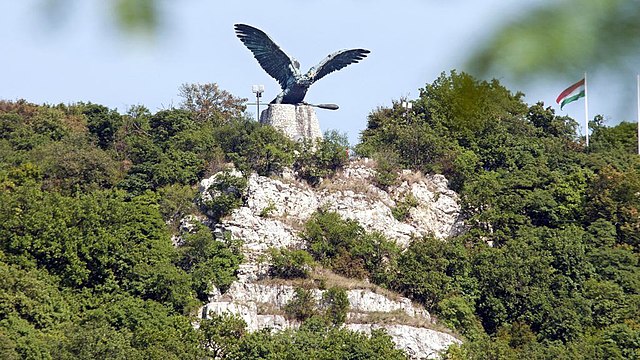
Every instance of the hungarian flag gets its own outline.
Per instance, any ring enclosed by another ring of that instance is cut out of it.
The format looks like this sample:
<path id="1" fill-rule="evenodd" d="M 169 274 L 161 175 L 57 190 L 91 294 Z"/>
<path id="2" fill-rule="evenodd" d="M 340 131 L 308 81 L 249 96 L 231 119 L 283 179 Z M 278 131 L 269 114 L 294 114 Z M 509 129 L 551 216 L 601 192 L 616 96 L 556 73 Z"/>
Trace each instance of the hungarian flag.
<path id="1" fill-rule="evenodd" d="M 566 89 L 557 97 L 556 102 L 561 105 L 561 110 L 565 104 L 578 100 L 580 98 L 585 97 L 585 78 L 572 85 Z"/>

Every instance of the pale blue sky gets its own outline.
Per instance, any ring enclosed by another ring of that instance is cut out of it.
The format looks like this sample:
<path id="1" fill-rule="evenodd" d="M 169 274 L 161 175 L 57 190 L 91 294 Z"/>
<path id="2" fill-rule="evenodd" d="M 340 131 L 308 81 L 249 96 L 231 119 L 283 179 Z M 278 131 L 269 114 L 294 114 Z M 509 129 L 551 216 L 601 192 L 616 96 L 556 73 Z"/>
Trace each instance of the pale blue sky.
<path id="1" fill-rule="evenodd" d="M 359 133 L 366 127 L 367 114 L 381 106 L 390 106 L 393 99 L 418 97 L 418 89 L 431 82 L 442 72 L 454 69 L 465 71 L 464 62 L 479 43 L 505 21 L 512 21 L 543 0 L 443 0 L 365 1 L 361 0 L 293 1 L 293 0 L 249 1 L 161 1 L 164 24 L 154 39 L 132 37 L 123 33 L 112 22 L 108 7 L 103 0 L 68 0 L 60 18 L 47 17 L 42 6 L 47 0 L 5 0 L 0 4 L 0 35 L 3 35 L 3 54 L 0 56 L 4 77 L 0 80 L 0 98 L 10 100 L 23 98 L 34 103 L 70 103 L 82 101 L 102 104 L 124 113 L 132 105 L 145 105 L 152 111 L 179 105 L 178 88 L 182 83 L 215 83 L 234 94 L 252 101 L 251 84 L 264 84 L 264 101 L 270 101 L 281 89 L 259 66 L 248 49 L 234 36 L 233 23 L 245 23 L 262 29 L 289 54 L 299 60 L 304 71 L 317 64 L 325 55 L 344 48 L 369 48 L 369 58 L 327 76 L 311 87 L 306 99 L 309 103 L 335 103 L 341 107 L 339 111 L 317 110 L 322 130 L 335 129 L 348 134 L 351 144 L 357 144 Z M 581 123 L 584 121 L 583 104 L 569 104 L 563 113 L 553 100 L 564 87 L 581 78 L 546 80 L 534 84 L 510 84 L 503 74 L 494 74 L 512 91 L 522 91 L 530 104 L 542 100 L 562 114 L 569 114 Z M 590 78 L 590 118 L 598 112 L 607 118 L 635 120 L 635 103 L 629 109 L 615 110 L 598 98 L 611 98 L 606 79 Z M 630 79 L 629 92 L 635 92 L 635 78 Z M 247 110 L 255 115 L 255 106 Z"/>

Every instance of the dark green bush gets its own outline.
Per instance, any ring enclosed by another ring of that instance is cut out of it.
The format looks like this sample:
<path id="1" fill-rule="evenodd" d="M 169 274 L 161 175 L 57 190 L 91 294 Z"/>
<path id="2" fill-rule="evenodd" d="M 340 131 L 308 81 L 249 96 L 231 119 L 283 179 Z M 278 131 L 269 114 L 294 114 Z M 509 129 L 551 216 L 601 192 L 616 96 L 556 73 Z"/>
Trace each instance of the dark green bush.
<path id="1" fill-rule="evenodd" d="M 300 278 L 308 278 L 313 268 L 313 258 L 307 251 L 303 250 L 275 249 L 271 249 L 270 253 L 271 263 L 272 263 L 269 271 L 271 276 L 287 279 Z"/>
<path id="2" fill-rule="evenodd" d="M 411 209 L 416 207 L 419 205 L 418 201 L 412 193 L 408 193 L 401 199 L 396 202 L 396 206 L 392 210 L 392 214 L 396 220 L 401 221 L 405 221 L 409 217 Z"/>
<path id="3" fill-rule="evenodd" d="M 306 320 L 317 313 L 317 308 L 316 301 L 310 291 L 296 286 L 294 298 L 290 302 L 285 305 L 284 309 L 286 317 L 290 319 L 294 319 L 302 322 Z"/>
<path id="4" fill-rule="evenodd" d="M 226 155 L 227 161 L 233 162 L 240 171 L 245 172 L 254 171 L 261 175 L 267 176 L 280 173 L 285 168 L 292 164 L 294 157 L 295 143 L 278 130 L 270 126 L 260 124 L 250 120 L 245 119 L 228 123 L 218 127 L 214 131 L 215 138 Z"/>
<path id="5" fill-rule="evenodd" d="M 384 190 L 388 189 L 391 186 L 396 185 L 399 176 L 399 172 L 401 169 L 399 156 L 395 151 L 387 149 L 388 150 L 381 150 L 374 155 L 374 159 L 376 162 L 374 182 L 378 187 Z"/>
<path id="6" fill-rule="evenodd" d="M 230 170 L 226 170 L 215 175 L 214 181 L 210 185 L 206 192 L 209 198 L 200 198 L 201 209 L 216 222 L 222 217 L 231 213 L 231 211 L 243 205 L 243 196 L 248 184 L 247 180 L 240 175 L 233 174 Z"/>
<path id="7" fill-rule="evenodd" d="M 322 312 L 324 318 L 328 320 L 332 324 L 336 326 L 343 324 L 346 320 L 347 313 L 349 309 L 349 303 L 346 291 L 345 289 L 337 287 L 331 287 L 324 292 L 321 299 L 319 307 Z"/>
<path id="8" fill-rule="evenodd" d="M 338 213 L 321 209 L 309 218 L 305 225 L 303 237 L 308 244 L 309 252 L 323 265 L 336 272 L 349 277 L 363 279 L 367 278 L 380 284 L 385 284 L 392 276 L 396 256 L 399 251 L 396 245 L 379 233 L 366 233 L 356 220 L 342 219 Z"/>
<path id="9" fill-rule="evenodd" d="M 346 165 L 349 159 L 348 153 L 349 145 L 346 134 L 341 134 L 336 131 L 331 130 L 324 133 L 324 139 L 314 141 L 303 141 L 302 148 L 294 164 L 294 168 L 300 177 L 313 186 L 318 185 L 322 179 L 330 177 Z"/>
<path id="10" fill-rule="evenodd" d="M 179 256 L 177 265 L 188 273 L 192 275 L 194 289 L 200 300 L 206 301 L 213 285 L 217 286 L 221 292 L 225 292 L 236 278 L 236 272 L 243 259 L 240 244 L 229 237 L 219 240 L 215 239 L 210 229 L 197 222 L 195 231 L 183 235 L 183 243 L 178 249 Z"/>

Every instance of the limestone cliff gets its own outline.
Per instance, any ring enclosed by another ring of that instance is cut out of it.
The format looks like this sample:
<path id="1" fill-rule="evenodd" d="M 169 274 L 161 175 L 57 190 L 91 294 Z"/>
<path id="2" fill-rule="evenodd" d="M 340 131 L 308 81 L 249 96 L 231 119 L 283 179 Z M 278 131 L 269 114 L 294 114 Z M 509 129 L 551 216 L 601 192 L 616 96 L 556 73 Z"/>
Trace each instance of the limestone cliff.
<path id="1" fill-rule="evenodd" d="M 316 189 L 294 179 L 291 174 L 275 179 L 252 174 L 249 178 L 244 205 L 216 224 L 208 223 L 220 237 L 223 232 L 230 232 L 233 238 L 242 240 L 246 262 L 239 267 L 238 280 L 223 294 L 217 291 L 212 293 L 201 314 L 230 312 L 240 315 L 251 330 L 269 327 L 275 330 L 298 326 L 283 316 L 282 308 L 294 297 L 294 286 L 269 279 L 265 255 L 269 248 L 304 247 L 298 233 L 301 226 L 320 206 L 336 211 L 343 217 L 357 220 L 366 231 L 379 231 L 403 247 L 408 245 L 413 238 L 428 234 L 444 239 L 460 232 L 463 228 L 457 194 L 447 188 L 447 181 L 442 175 L 426 176 L 406 171 L 401 174 L 401 184 L 386 191 L 381 190 L 372 184 L 374 172 L 369 161 L 361 160 L 351 164 L 331 180 L 326 180 Z M 350 308 L 345 326 L 353 330 L 368 332 L 375 328 L 384 327 L 397 345 L 414 358 L 433 358 L 449 345 L 460 341 L 448 333 L 436 330 L 442 328 L 433 322 L 429 313 L 409 300 L 364 282 L 351 282 L 347 290 Z M 392 216 L 392 209 L 409 196 L 417 200 L 402 222 Z M 201 181 L 201 192 L 206 194 L 211 178 Z M 316 289 L 312 293 L 318 300 L 322 295 L 322 290 Z M 199 219 L 206 223 L 208 219 Z"/>

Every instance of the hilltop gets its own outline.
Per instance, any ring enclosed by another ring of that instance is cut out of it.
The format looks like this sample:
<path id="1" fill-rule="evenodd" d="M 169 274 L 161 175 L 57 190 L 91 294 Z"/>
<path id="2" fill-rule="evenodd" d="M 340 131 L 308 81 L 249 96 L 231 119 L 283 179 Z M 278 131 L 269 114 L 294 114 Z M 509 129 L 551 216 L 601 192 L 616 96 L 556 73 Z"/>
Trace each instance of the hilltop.
<path id="1" fill-rule="evenodd" d="M 640 335 L 640 238 L 640 173 L 636 125 L 624 122 L 608 127 L 600 115 L 590 123 L 590 146 L 586 148 L 575 121 L 540 103 L 528 104 L 496 80 L 483 82 L 463 73 L 451 72 L 424 86 L 408 111 L 399 101 L 371 111 L 359 144 L 352 147 L 338 131 L 327 131 L 320 142 L 294 142 L 272 128 L 246 118 L 244 102 L 212 84 L 183 86 L 180 107 L 152 112 L 140 105 L 121 113 L 97 104 L 35 105 L 23 100 L 0 102 L 0 271 L 4 280 L 0 288 L 0 357 L 8 359 L 51 358 L 318 358 L 351 357 L 389 359 L 444 354 L 450 358 L 612 358 L 637 358 Z M 422 353 L 400 336 L 421 328 L 418 341 L 438 332 L 445 341 Z M 234 316 L 216 310 L 235 307 L 246 306 Z M 279 331 L 258 330 L 266 325 Z"/>

